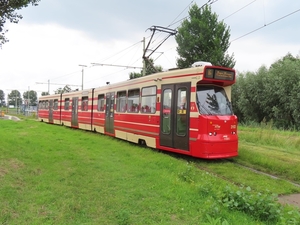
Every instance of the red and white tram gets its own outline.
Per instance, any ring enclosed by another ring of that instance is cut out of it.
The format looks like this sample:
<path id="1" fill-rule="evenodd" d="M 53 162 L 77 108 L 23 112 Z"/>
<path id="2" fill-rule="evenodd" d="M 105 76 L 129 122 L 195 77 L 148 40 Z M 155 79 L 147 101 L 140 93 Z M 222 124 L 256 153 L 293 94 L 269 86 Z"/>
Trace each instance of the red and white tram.
<path id="1" fill-rule="evenodd" d="M 201 65 L 195 67 L 162 72 L 106 86 L 79 91 L 39 97 L 39 120 L 49 123 L 65 125 L 70 127 L 94 131 L 111 136 L 148 146 L 152 148 L 184 154 L 199 158 L 206 158 L 210 159 L 234 157 L 238 154 L 237 118 L 233 113 L 231 105 L 231 87 L 235 82 L 235 73 L 233 69 L 209 65 Z"/>

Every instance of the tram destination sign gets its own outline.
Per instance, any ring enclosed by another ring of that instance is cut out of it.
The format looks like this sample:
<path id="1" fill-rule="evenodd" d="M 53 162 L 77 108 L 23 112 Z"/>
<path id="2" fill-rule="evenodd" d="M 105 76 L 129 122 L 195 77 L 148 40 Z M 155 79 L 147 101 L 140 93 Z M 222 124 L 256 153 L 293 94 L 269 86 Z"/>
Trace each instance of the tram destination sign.
<path id="1" fill-rule="evenodd" d="M 222 80 L 226 80 L 233 81 L 235 77 L 235 73 L 236 72 L 232 71 L 217 69 L 210 68 L 205 70 L 205 78 L 214 79 Z"/>

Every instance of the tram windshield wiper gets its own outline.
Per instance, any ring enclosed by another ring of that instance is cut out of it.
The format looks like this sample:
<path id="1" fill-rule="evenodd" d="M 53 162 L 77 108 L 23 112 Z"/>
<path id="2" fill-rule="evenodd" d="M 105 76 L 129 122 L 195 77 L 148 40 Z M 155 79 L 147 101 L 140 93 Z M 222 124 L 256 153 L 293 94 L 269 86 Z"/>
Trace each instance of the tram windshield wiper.
<path id="1" fill-rule="evenodd" d="M 204 104 L 202 104 L 199 102 L 197 102 L 198 106 L 200 110 L 200 113 L 211 115 L 212 115 L 211 111 L 204 106 Z"/>

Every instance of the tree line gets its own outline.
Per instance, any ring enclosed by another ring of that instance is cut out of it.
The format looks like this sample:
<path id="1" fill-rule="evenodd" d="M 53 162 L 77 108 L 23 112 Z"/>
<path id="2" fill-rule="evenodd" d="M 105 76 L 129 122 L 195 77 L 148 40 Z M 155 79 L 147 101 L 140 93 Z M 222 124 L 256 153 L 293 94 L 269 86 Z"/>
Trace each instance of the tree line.
<path id="1" fill-rule="evenodd" d="M 21 97 L 21 93 L 17 90 L 13 90 L 8 94 L 7 99 L 7 103 L 6 101 L 5 94 L 3 90 L 0 90 L 0 107 L 8 106 L 11 105 L 16 106 L 18 107 L 22 105 L 31 106 L 36 106 L 37 104 L 37 92 L 32 90 L 24 92 L 22 96 Z"/>
<path id="2" fill-rule="evenodd" d="M 249 72 L 239 73 L 237 77 L 236 82 L 232 89 L 232 103 L 234 111 L 241 123 L 248 123 L 252 122 L 259 123 L 270 123 L 280 129 L 293 129 L 300 130 L 300 59 L 299 55 L 295 57 L 289 53 L 275 62 L 268 68 L 266 66 L 262 66 L 255 72 Z"/>
<path id="3" fill-rule="evenodd" d="M 37 92 L 33 90 L 27 91 L 24 92 L 22 96 L 21 97 L 21 93 L 17 90 L 12 90 L 8 95 L 8 99 L 7 97 L 8 102 L 4 101 L 6 100 L 4 91 L 2 90 L 0 90 L 0 107 L 12 105 L 18 107 L 22 105 L 31 106 L 37 106 L 38 96 L 37 97 Z M 77 90 L 73 90 L 68 86 L 70 85 L 66 85 L 62 88 L 58 88 L 58 89 L 54 91 L 54 94 L 58 94 L 75 91 Z M 47 92 L 42 92 L 41 94 L 42 96 L 49 95 L 49 93 Z"/>

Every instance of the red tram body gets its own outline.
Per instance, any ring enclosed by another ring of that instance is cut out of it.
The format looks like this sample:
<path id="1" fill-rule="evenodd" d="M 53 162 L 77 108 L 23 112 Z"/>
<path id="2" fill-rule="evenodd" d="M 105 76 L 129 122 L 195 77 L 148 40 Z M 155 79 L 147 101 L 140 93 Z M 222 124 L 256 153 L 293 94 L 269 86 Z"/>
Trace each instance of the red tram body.
<path id="1" fill-rule="evenodd" d="M 233 114 L 231 106 L 231 87 L 235 82 L 235 71 L 232 69 L 209 65 L 203 65 L 195 67 L 168 71 L 101 87 L 67 93 L 39 97 L 39 121 L 93 131 L 136 143 L 146 145 L 152 148 L 184 154 L 199 158 L 213 159 L 234 157 L 238 154 L 237 117 Z"/>

